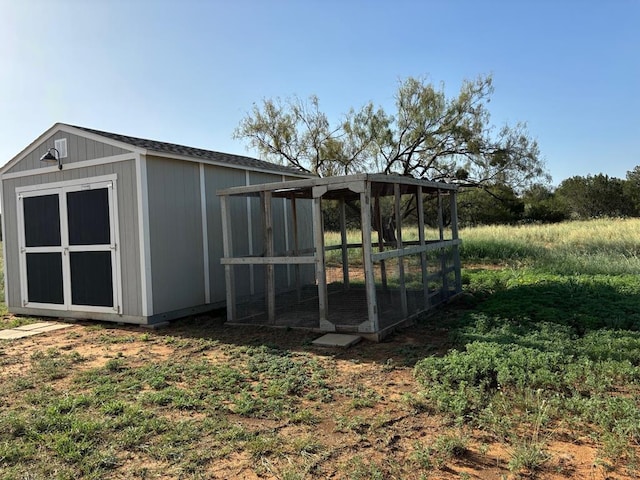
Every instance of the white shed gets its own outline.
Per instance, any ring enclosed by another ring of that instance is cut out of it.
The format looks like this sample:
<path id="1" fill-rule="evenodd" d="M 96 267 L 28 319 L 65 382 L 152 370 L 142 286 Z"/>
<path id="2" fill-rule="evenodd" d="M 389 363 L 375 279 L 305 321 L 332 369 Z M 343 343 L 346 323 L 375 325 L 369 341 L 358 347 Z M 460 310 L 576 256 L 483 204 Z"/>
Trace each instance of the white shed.
<path id="1" fill-rule="evenodd" d="M 308 178 L 306 174 L 290 168 L 246 157 L 138 138 L 58 123 L 45 132 L 0 170 L 5 288 L 5 298 L 9 311 L 16 314 L 93 319 L 138 324 L 153 324 L 223 306 L 225 302 L 225 278 L 220 259 L 223 255 L 221 228 L 220 199 L 214 194 L 218 189 Z M 250 200 L 234 205 L 234 228 L 250 253 L 260 252 L 262 237 L 252 233 L 252 225 L 262 213 Z M 286 204 L 283 200 L 274 213 L 275 228 L 287 229 Z"/>

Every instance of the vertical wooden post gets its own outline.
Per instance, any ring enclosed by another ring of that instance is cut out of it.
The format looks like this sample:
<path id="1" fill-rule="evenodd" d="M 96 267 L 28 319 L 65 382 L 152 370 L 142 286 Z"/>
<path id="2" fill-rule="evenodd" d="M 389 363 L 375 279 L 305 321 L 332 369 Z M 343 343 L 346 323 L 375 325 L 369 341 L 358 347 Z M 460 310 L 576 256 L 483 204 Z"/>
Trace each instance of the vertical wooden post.
<path id="1" fill-rule="evenodd" d="M 328 298 L 326 276 L 324 242 L 324 235 L 322 211 L 322 198 L 323 191 L 313 188 L 313 205 L 312 216 L 314 236 L 315 264 L 318 293 L 319 319 L 319 325 L 321 330 L 326 331 L 335 331 L 335 327 L 328 319 Z"/>
<path id="2" fill-rule="evenodd" d="M 263 216 L 265 257 L 274 257 L 273 221 L 272 214 L 272 193 L 268 191 L 264 191 L 260 193 Z M 267 315 L 269 323 L 275 324 L 275 289 L 274 264 L 265 264 L 265 291 Z"/>
<path id="3" fill-rule="evenodd" d="M 291 206 L 293 229 L 293 236 L 294 244 L 293 253 L 295 257 L 299 256 L 299 245 L 297 211 L 297 204 L 296 199 L 293 194 L 290 199 L 291 201 Z M 301 300 L 301 292 L 300 269 L 300 265 L 295 263 L 294 269 L 297 300 L 299 303 Z"/>
<path id="4" fill-rule="evenodd" d="M 450 212 L 451 218 L 452 240 L 459 240 L 457 209 L 457 200 L 455 191 L 450 191 Z M 453 256 L 455 275 L 455 283 L 456 293 L 462 292 L 461 267 L 459 245 L 453 245 Z"/>
<path id="5" fill-rule="evenodd" d="M 418 221 L 418 229 L 419 243 L 421 247 L 425 246 L 424 215 L 424 211 L 422 187 L 418 184 L 416 191 L 416 197 Z M 424 309 L 429 309 L 430 303 L 428 281 L 428 268 L 426 251 L 421 252 L 421 262 L 422 280 L 424 296 Z"/>
<path id="6" fill-rule="evenodd" d="M 397 244 L 397 251 L 403 251 L 402 230 L 401 194 L 399 183 L 394 183 L 395 211 L 396 232 Z M 404 255 L 397 256 L 400 290 L 400 300 L 403 317 L 404 318 L 408 317 L 408 309 L 405 277 L 404 262 Z"/>
<path id="7" fill-rule="evenodd" d="M 380 206 L 380 198 L 379 193 L 376 193 L 374 204 L 374 215 L 378 225 L 377 240 L 378 238 L 378 250 L 382 253 L 384 250 L 384 243 L 383 230 L 384 228 L 383 223 L 383 219 Z M 387 282 L 386 265 L 385 260 L 380 260 L 380 268 L 382 287 L 385 290 L 387 290 Z"/>
<path id="8" fill-rule="evenodd" d="M 254 214 L 252 207 L 253 198 L 250 196 L 246 196 L 247 227 L 248 252 L 250 256 L 255 254 L 253 238 L 253 225 L 255 221 L 253 216 Z M 251 296 L 254 296 L 256 292 L 255 285 L 255 269 L 253 264 L 249 264 L 249 291 Z M 249 170 L 245 171 L 245 186 L 251 185 Z M 260 211 L 257 215 L 261 215 Z"/>
<path id="9" fill-rule="evenodd" d="M 379 332 L 379 321 L 375 286 L 374 267 L 372 258 L 371 223 L 371 207 L 370 203 L 371 195 L 371 183 L 366 181 L 365 191 L 360 193 L 361 213 L 362 247 L 366 294 L 367 299 L 368 317 L 369 321 L 366 328 L 360 327 L 360 331 L 374 333 Z"/>
<path id="10" fill-rule="evenodd" d="M 439 250 L 440 254 L 441 272 L 440 271 L 442 283 L 441 295 L 443 300 L 446 298 L 448 290 L 448 281 L 446 273 L 447 264 L 446 261 L 446 249 L 441 245 Z M 438 189 L 437 197 L 438 199 L 438 214 L 439 236 L 440 242 L 444 242 L 444 230 L 443 207 L 442 192 Z"/>
<path id="11" fill-rule="evenodd" d="M 340 218 L 341 238 L 342 263 L 343 277 L 343 290 L 349 290 L 349 275 L 348 252 L 348 241 L 346 225 L 346 211 L 345 200 L 343 196 L 339 201 Z"/>
<path id="12" fill-rule="evenodd" d="M 222 230 L 223 242 L 223 252 L 224 258 L 231 258 L 233 254 L 232 241 L 231 215 L 230 213 L 229 198 L 226 194 L 220 197 L 221 207 Z M 236 307 L 235 290 L 234 265 L 224 264 L 225 274 L 227 321 L 232 322 L 236 320 Z"/>

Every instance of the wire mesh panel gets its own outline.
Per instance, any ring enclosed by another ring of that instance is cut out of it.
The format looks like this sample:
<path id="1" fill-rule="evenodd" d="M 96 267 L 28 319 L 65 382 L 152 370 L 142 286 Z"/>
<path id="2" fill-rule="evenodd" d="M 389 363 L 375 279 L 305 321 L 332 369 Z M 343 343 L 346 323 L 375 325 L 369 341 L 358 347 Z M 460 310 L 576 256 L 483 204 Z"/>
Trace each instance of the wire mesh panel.
<path id="1" fill-rule="evenodd" d="M 424 285 L 424 280 L 426 276 L 423 271 L 423 265 L 426 265 L 426 259 L 423 263 L 423 257 L 421 254 L 409 255 L 405 257 L 405 281 L 407 300 L 408 315 L 417 313 L 427 309 L 428 305 Z"/>
<path id="2" fill-rule="evenodd" d="M 311 225 L 308 221 L 310 201 L 281 198 L 274 198 L 270 195 L 261 195 L 260 198 L 254 197 L 245 200 L 252 219 L 246 231 L 247 241 L 234 246 L 234 257 L 244 257 L 245 264 L 231 265 L 235 296 L 235 323 L 263 324 L 285 326 L 300 326 L 314 328 L 318 327 L 318 295 L 314 264 L 306 261 L 313 258 L 314 253 L 312 240 Z M 234 236 L 240 228 L 237 224 L 242 222 L 231 222 Z M 282 259 L 266 263 L 262 261 L 264 257 Z M 301 215 L 308 218 L 306 222 L 295 221 Z M 295 263 L 296 258 L 302 258 L 304 263 Z"/>
<path id="3" fill-rule="evenodd" d="M 380 327 L 385 328 L 394 324 L 401 320 L 405 317 L 402 305 L 402 294 L 400 276 L 400 264 L 404 260 L 401 258 L 392 258 L 390 259 L 374 262 L 374 273 L 376 298 L 379 316 Z"/>

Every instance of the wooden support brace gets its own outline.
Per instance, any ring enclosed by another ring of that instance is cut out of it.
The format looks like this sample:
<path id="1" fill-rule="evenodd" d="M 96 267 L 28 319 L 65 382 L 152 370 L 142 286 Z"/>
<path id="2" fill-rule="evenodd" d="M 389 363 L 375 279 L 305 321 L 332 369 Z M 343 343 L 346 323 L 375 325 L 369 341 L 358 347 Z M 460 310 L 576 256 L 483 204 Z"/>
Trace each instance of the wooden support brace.
<path id="1" fill-rule="evenodd" d="M 326 278 L 324 247 L 324 233 L 322 211 L 322 201 L 321 196 L 313 197 L 313 208 L 312 213 L 314 236 L 315 260 L 316 280 L 318 291 L 319 321 L 319 326 L 322 331 L 335 331 L 335 326 L 328 320 L 328 296 Z M 320 195 L 324 192 L 318 191 Z M 316 193 L 314 188 L 314 195 Z"/>
<path id="2" fill-rule="evenodd" d="M 291 209 L 293 228 L 293 239 L 294 243 L 293 248 L 293 253 L 296 258 L 299 254 L 299 238 L 298 227 L 297 204 L 295 196 L 290 197 L 291 205 Z M 295 283 L 297 300 L 299 303 L 301 300 L 301 284 L 300 267 L 297 263 L 294 268 Z"/>
<path id="3" fill-rule="evenodd" d="M 379 332 L 379 322 L 377 302 L 375 287 L 375 279 L 373 270 L 371 230 L 371 207 L 370 203 L 371 193 L 371 187 L 369 181 L 364 192 L 360 194 L 362 235 L 362 248 L 368 315 L 368 322 L 363 322 L 359 327 L 359 331 L 363 332 L 374 333 Z"/>
<path id="4" fill-rule="evenodd" d="M 383 232 L 383 219 L 380 206 L 380 197 L 377 192 L 374 201 L 374 217 L 377 223 L 378 227 L 377 231 L 378 247 L 379 252 L 384 252 L 385 244 Z M 386 264 L 384 260 L 380 260 L 380 268 L 382 287 L 386 291 L 388 287 L 387 280 Z"/>
<path id="5" fill-rule="evenodd" d="M 344 197 L 342 197 L 339 202 L 340 212 L 341 243 L 342 262 L 343 280 L 343 287 L 344 291 L 349 290 L 349 275 L 348 252 L 348 241 L 346 225 L 346 207 Z"/>
<path id="6" fill-rule="evenodd" d="M 272 212 L 272 195 L 270 191 L 265 191 L 260 194 L 263 216 L 265 255 L 267 257 L 274 257 L 273 217 Z M 266 264 L 264 267 L 265 271 L 266 301 L 267 316 L 269 323 L 275 324 L 275 268 L 273 264 Z"/>
<path id="7" fill-rule="evenodd" d="M 424 248 L 425 244 L 425 235 L 423 195 L 421 186 L 416 186 L 416 197 L 418 221 L 418 229 L 419 245 Z M 420 253 L 421 261 L 422 280 L 424 297 L 424 309 L 430 309 L 430 302 L 428 280 L 428 266 L 426 252 Z"/>
<path id="8" fill-rule="evenodd" d="M 446 248 L 443 247 L 440 252 L 441 273 L 442 287 L 442 293 L 445 298 L 448 294 L 449 287 L 448 286 L 448 279 L 446 273 L 447 266 L 446 257 Z M 442 242 L 444 239 L 444 229 L 443 206 L 442 193 L 439 189 L 437 194 L 438 204 L 438 215 L 439 237 Z"/>
<path id="9" fill-rule="evenodd" d="M 455 292 L 458 293 L 462 291 L 461 266 L 459 244 L 454 242 L 453 249 L 453 256 L 455 276 Z M 452 237 L 454 241 L 459 239 L 457 211 L 457 200 L 455 192 L 450 192 L 450 211 L 451 219 Z"/>
<path id="10" fill-rule="evenodd" d="M 400 185 L 394 182 L 395 212 L 397 247 L 398 250 L 402 250 L 403 246 L 402 241 L 402 221 Z M 400 256 L 398 259 L 398 268 L 400 288 L 400 299 L 403 318 L 408 317 L 408 309 L 405 277 L 404 262 L 405 264 L 404 256 Z"/>
<path id="11" fill-rule="evenodd" d="M 232 243 L 232 234 L 230 209 L 228 196 L 225 195 L 220 197 L 221 207 L 223 246 L 223 254 L 225 258 L 231 258 L 233 254 Z M 224 265 L 225 272 L 226 294 L 227 321 L 232 322 L 236 320 L 236 299 L 235 290 L 234 265 Z"/>

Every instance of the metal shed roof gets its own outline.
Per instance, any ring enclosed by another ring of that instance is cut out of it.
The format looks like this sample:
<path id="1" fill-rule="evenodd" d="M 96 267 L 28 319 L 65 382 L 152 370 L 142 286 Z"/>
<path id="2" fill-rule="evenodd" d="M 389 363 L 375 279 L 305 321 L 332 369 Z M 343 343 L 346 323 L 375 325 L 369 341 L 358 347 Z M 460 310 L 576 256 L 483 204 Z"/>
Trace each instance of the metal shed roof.
<path id="1" fill-rule="evenodd" d="M 103 141 L 122 148 L 134 150 L 138 153 L 191 161 L 207 163 L 235 168 L 281 174 L 304 178 L 312 178 L 316 176 L 292 167 L 277 164 L 245 156 L 232 154 L 147 139 L 63 123 L 56 123 L 0 168 L 0 175 L 5 174 L 17 163 L 34 150 L 44 141 L 54 133 L 60 131 L 82 136 L 83 132 L 90 138 Z"/>

